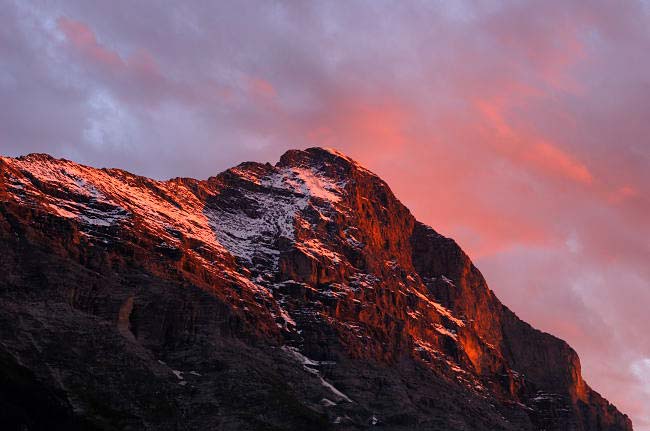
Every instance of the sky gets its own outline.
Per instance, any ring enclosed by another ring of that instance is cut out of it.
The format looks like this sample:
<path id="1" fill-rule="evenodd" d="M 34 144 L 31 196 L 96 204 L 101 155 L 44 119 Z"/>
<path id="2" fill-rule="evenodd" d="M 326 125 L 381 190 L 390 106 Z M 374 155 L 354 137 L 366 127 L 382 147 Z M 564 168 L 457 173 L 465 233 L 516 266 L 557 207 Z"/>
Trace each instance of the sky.
<path id="1" fill-rule="evenodd" d="M 150 1 L 114 0 L 110 2 L 0 0 L 0 154 L 14 156 L 38 151 L 100 167 L 117 167 L 160 179 L 181 176 L 205 178 L 246 160 L 275 162 L 286 149 L 325 146 L 345 152 L 381 176 L 417 218 L 454 239 L 468 252 L 500 299 L 526 321 L 569 342 L 580 355 L 586 380 L 632 418 L 636 430 L 650 431 L 650 59 L 650 3 L 646 1 L 555 0 L 353 1 Z"/>

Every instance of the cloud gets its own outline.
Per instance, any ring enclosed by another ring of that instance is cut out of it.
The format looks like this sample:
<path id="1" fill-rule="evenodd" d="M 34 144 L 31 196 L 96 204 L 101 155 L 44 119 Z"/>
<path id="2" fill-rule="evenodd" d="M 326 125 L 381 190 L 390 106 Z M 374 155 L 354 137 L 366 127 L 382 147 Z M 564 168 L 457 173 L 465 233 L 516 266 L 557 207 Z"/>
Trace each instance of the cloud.
<path id="1" fill-rule="evenodd" d="M 642 361 L 650 356 L 645 309 L 649 303 L 650 211 L 650 127 L 647 122 L 650 96 L 649 11 L 645 2 L 576 1 L 398 2 L 356 1 L 345 6 L 324 2 L 189 1 L 181 3 L 118 0 L 108 3 L 64 0 L 53 2 L 6 1 L 0 21 L 0 152 L 11 155 L 40 151 L 100 166 L 115 166 L 158 178 L 178 176 L 207 177 L 244 160 L 273 161 L 288 148 L 328 145 L 348 153 L 382 176 L 417 217 L 459 241 L 477 262 L 494 291 L 524 319 L 569 341 L 580 352 L 588 381 L 633 418 L 637 430 L 650 430 L 650 400 Z"/>
<path id="2" fill-rule="evenodd" d="M 81 54 L 96 62 L 111 68 L 121 68 L 125 66 L 124 62 L 117 53 L 107 48 L 98 42 L 94 33 L 86 24 L 64 17 L 59 17 L 57 23 L 60 30 L 64 33 L 66 37 Z"/>
<path id="3" fill-rule="evenodd" d="M 527 159 L 540 168 L 550 173 L 562 175 L 572 180 L 579 182 L 588 184 L 593 182 L 593 177 L 588 168 L 582 163 L 576 160 L 570 155 L 553 144 L 546 142 L 540 142 L 535 144 L 530 153 L 526 155 Z"/>

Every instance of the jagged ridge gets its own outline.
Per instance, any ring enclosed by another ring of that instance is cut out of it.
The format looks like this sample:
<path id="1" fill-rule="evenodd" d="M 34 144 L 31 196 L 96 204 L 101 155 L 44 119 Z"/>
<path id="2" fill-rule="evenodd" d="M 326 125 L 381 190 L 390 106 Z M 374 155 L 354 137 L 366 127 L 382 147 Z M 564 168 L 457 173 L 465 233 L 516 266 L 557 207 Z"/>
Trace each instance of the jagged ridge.
<path id="1" fill-rule="evenodd" d="M 382 180 L 349 158 L 333 150 L 312 148 L 286 152 L 275 166 L 247 162 L 204 181 L 183 178 L 160 182 L 113 169 L 96 169 L 42 155 L 2 159 L 0 185 L 3 283 L 2 318 L 12 333 L 2 334 L 1 358 L 6 365 L 5 381 L 29 397 L 47 397 L 52 414 L 66 419 L 71 426 L 162 429 L 196 429 L 212 425 L 224 429 L 359 429 L 370 425 L 390 429 L 483 429 L 632 430 L 630 421 L 584 383 L 577 354 L 565 342 L 530 327 L 500 303 L 458 244 L 415 220 Z M 162 396 L 153 404 L 129 382 L 135 379 Z M 35 421 L 17 410 L 13 422 Z M 58 360 L 56 353 L 68 344 L 71 351 Z M 34 375 L 16 380 L 17 368 Z M 230 385 L 214 392 L 214 384 L 226 381 Z M 92 362 L 104 353 L 109 359 Z"/>

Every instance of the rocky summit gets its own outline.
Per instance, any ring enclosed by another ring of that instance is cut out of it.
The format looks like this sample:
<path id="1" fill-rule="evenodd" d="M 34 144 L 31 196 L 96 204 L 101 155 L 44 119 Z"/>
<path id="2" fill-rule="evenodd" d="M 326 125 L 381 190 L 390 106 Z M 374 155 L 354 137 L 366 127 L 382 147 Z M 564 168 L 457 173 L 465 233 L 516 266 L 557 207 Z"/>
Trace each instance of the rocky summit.
<path id="1" fill-rule="evenodd" d="M 584 382 L 577 353 L 566 343 L 523 322 L 497 299 L 476 267 L 455 242 L 415 219 L 381 179 L 348 157 L 331 149 L 288 150 L 275 165 L 247 162 L 206 180 L 183 178 L 159 182 L 117 169 L 98 169 L 40 154 L 0 159 L 0 418 L 4 430 L 523 430 L 632 431 L 631 421 Z"/>

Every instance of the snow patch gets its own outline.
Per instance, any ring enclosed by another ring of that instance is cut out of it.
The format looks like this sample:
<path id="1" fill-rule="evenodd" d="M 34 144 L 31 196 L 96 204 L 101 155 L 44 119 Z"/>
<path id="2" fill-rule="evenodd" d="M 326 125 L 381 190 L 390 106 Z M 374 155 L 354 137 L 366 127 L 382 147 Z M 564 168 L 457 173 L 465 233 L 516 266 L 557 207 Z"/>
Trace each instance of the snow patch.
<path id="1" fill-rule="evenodd" d="M 440 324 L 436 323 L 434 327 L 438 333 L 448 336 L 457 341 L 458 337 L 455 331 L 451 330 L 450 330 L 446 328 Z"/>
<path id="2" fill-rule="evenodd" d="M 443 306 L 437 302 L 433 301 L 423 294 L 416 289 L 412 289 L 408 291 L 410 291 L 427 304 L 432 307 L 436 309 L 439 314 L 443 315 L 453 322 L 458 326 L 465 326 L 465 323 L 461 320 L 453 316 L 451 312 Z"/>
<path id="3" fill-rule="evenodd" d="M 345 394 L 328 382 L 321 376 L 319 371 L 311 367 L 317 366 L 321 364 L 321 362 L 310 359 L 303 355 L 297 348 L 285 345 L 281 348 L 296 360 L 303 365 L 303 367 L 306 371 L 315 376 L 320 380 L 321 385 L 329 390 L 340 398 L 350 403 L 354 402 Z"/>
<path id="4" fill-rule="evenodd" d="M 453 281 L 444 275 L 441 276 L 441 277 L 444 282 L 449 285 L 455 287 L 455 285 Z"/>
<path id="5" fill-rule="evenodd" d="M 340 254 L 327 248 L 323 243 L 316 239 L 312 238 L 301 242 L 296 244 L 296 248 L 297 248 L 307 255 L 315 260 L 319 260 L 319 257 L 324 257 L 331 261 L 334 264 L 338 264 L 343 260 Z"/>
<path id="6" fill-rule="evenodd" d="M 336 403 L 326 398 L 323 398 L 321 401 L 321 405 L 323 405 L 325 407 L 331 407 L 336 405 Z"/>
<path id="7" fill-rule="evenodd" d="M 272 269 L 277 269 L 279 253 L 274 244 L 276 238 L 281 237 L 294 241 L 294 217 L 297 212 L 305 208 L 307 204 L 307 197 L 288 194 L 271 194 L 263 191 L 246 191 L 246 197 L 250 208 L 246 210 L 234 208 L 223 209 L 217 208 L 206 209 L 205 213 L 221 244 L 232 254 L 251 264 L 256 256 L 270 260 L 272 264 Z"/>

